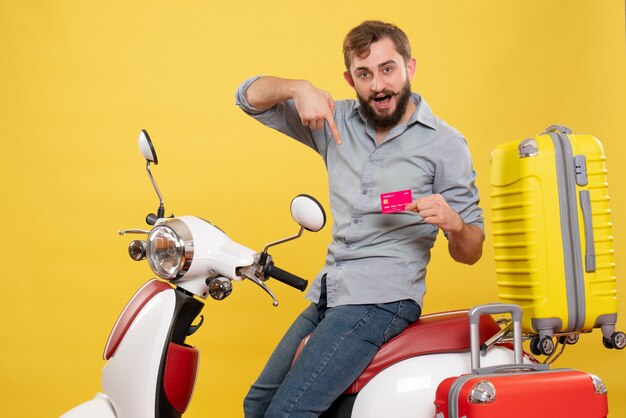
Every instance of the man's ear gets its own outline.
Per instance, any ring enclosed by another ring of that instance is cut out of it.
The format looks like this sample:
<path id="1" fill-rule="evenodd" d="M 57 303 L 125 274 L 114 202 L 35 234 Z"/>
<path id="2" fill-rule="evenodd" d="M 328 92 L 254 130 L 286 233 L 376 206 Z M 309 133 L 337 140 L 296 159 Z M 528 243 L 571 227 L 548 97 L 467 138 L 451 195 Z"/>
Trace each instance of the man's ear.
<path id="1" fill-rule="evenodd" d="M 407 76 L 409 80 L 412 80 L 415 73 L 416 67 L 416 59 L 414 58 L 412 58 L 408 61 L 407 66 Z"/>
<path id="2" fill-rule="evenodd" d="M 354 88 L 354 82 L 352 76 L 349 71 L 345 71 L 343 74 L 344 78 L 348 83 L 350 86 Z"/>

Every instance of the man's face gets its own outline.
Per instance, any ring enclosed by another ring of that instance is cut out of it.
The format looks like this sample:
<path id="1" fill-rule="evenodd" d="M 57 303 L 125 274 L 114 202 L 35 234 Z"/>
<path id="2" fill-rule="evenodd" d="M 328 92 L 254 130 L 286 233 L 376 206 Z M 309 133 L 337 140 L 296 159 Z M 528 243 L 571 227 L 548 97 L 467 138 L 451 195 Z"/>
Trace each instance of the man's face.
<path id="1" fill-rule="evenodd" d="M 365 115 L 376 127 L 385 128 L 395 126 L 405 114 L 411 95 L 410 81 L 413 76 L 415 68 L 415 60 L 413 59 L 406 63 L 401 55 L 397 52 L 393 43 L 390 38 L 384 38 L 370 45 L 370 54 L 366 57 L 353 56 L 349 71 L 344 72 L 344 76 L 348 82 L 355 90 Z"/>

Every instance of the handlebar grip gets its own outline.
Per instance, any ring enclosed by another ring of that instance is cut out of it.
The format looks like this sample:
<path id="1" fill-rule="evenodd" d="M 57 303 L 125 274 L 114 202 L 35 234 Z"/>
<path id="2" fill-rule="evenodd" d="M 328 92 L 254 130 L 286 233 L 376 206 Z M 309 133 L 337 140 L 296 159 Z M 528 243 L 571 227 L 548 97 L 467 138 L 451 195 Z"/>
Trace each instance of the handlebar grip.
<path id="1" fill-rule="evenodd" d="M 268 265 L 266 271 L 267 276 L 272 277 L 281 282 L 297 289 L 301 291 L 305 290 L 308 284 L 308 281 L 290 273 L 277 267 L 272 263 Z"/>

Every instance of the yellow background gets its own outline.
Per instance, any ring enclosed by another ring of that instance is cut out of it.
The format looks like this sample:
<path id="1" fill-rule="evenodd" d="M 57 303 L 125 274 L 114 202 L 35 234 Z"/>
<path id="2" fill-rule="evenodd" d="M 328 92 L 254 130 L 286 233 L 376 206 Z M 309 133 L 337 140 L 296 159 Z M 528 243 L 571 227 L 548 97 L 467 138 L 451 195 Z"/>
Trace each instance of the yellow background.
<path id="1" fill-rule="evenodd" d="M 437 114 L 466 134 L 474 157 L 484 208 L 489 209 L 489 151 L 499 143 L 536 134 L 551 123 L 563 123 L 580 133 L 591 133 L 602 139 L 607 154 L 617 262 L 618 291 L 625 295 L 626 251 L 626 163 L 626 65 L 623 0 L 414 1 L 246 1 L 4 1 L 0 3 L 0 209 L 2 216 L 0 299 L 0 401 L 3 417 L 52 417 L 89 398 L 100 388 L 101 353 L 112 324 L 132 293 L 152 275 L 146 263 L 133 263 L 125 253 L 129 238 L 116 236 L 118 228 L 143 227 L 143 217 L 158 205 L 136 146 L 137 132 L 146 127 L 155 142 L 161 163 L 153 170 L 166 199 L 168 213 L 201 215 L 222 227 L 234 239 L 254 249 L 296 231 L 287 207 L 297 193 L 315 194 L 327 207 L 326 176 L 322 161 L 314 153 L 247 118 L 234 106 L 233 92 L 242 79 L 258 73 L 309 79 L 338 98 L 354 97 L 342 76 L 341 42 L 347 30 L 369 17 L 395 22 L 409 34 L 418 62 L 413 88 L 423 93 Z M 241 417 L 241 399 L 291 318 L 306 304 L 298 292 L 273 284 L 282 305 L 276 309 L 252 283 L 239 283 L 226 302 L 208 301 L 205 325 L 188 341 L 201 349 L 201 370 L 188 417 Z M 430 268 L 425 312 L 467 307 L 497 299 L 488 210 L 484 259 L 472 267 L 452 263 L 440 241 Z M 604 378 L 609 388 L 611 417 L 626 416 L 626 352 L 604 350 L 597 330 L 567 351 L 557 365 L 590 370 Z M 274 250 L 278 265 L 309 278 L 322 266 L 329 229 Z M 623 298 L 619 326 L 626 330 Z"/>

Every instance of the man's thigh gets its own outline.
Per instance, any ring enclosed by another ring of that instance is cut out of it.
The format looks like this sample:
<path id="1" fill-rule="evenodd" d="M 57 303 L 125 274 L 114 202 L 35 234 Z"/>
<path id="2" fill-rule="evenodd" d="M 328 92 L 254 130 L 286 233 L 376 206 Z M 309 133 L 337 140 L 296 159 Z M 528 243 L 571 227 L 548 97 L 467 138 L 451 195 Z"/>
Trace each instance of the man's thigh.
<path id="1" fill-rule="evenodd" d="M 301 354 L 295 362 L 278 391 L 270 408 L 278 416 L 315 416 L 325 411 L 336 398 L 353 382 L 369 363 L 381 344 L 385 341 L 386 332 L 397 317 L 397 309 L 385 303 L 384 307 L 377 305 L 352 305 L 336 307 L 328 309 L 306 344 Z"/>

